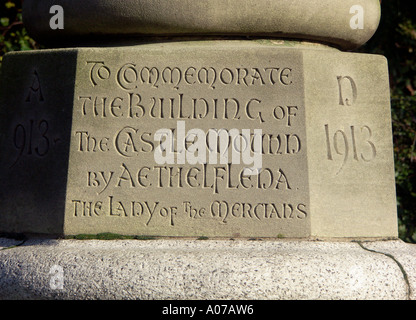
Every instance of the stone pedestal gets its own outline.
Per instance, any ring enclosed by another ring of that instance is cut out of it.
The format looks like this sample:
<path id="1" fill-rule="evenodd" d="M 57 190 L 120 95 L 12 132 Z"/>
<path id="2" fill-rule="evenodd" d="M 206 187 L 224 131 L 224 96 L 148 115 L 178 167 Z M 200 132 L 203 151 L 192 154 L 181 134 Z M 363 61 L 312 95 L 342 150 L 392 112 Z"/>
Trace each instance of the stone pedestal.
<path id="1" fill-rule="evenodd" d="M 387 61 L 381 56 L 344 52 L 362 46 L 375 32 L 380 18 L 379 0 L 368 0 L 358 5 L 352 0 L 298 1 L 206 1 L 203 6 L 195 1 L 68 1 L 24 1 L 24 21 L 32 36 L 51 49 L 5 55 L 0 87 L 0 234 L 41 235 L 62 240 L 29 240 L 19 247 L 2 251 L 1 298 L 120 299 L 413 299 L 412 265 L 413 247 L 397 240 L 397 222 Z M 132 238 L 155 237 L 153 242 L 82 242 L 62 239 L 82 234 L 92 236 L 103 233 Z M 61 291 L 45 287 L 44 268 L 63 271 L 66 283 Z M 55 22 L 64 17 L 63 29 Z M 188 238 L 208 239 L 206 243 Z M 253 243 L 247 239 L 264 239 Z"/>
<path id="2" fill-rule="evenodd" d="M 397 236 L 391 126 L 387 67 L 384 57 L 341 52 L 324 46 L 261 40 L 255 41 L 223 40 L 140 45 L 136 47 L 63 49 L 11 54 L 5 58 L 1 101 L 3 130 L 1 168 L 3 196 L 2 200 L 1 231 L 66 235 L 109 232 L 132 235 L 233 237 L 373 237 L 388 238 Z M 246 174 L 244 170 L 257 167 L 261 172 Z M 169 140 L 159 137 L 167 130 Z M 168 152 L 159 151 L 165 143 Z"/>
<path id="3" fill-rule="evenodd" d="M 193 239 L 175 240 L 121 241 L 29 240 L 21 246 L 0 251 L 0 299 L 25 299 L 102 300 L 107 299 L 130 300 L 166 300 L 168 306 L 169 300 L 233 300 L 237 303 L 242 300 L 400 300 L 415 299 L 416 279 L 414 264 L 415 246 L 398 241 L 360 242 L 273 241 L 214 240 L 200 241 Z M 21 243 L 2 240 L 1 245 L 5 247 Z M 158 310 L 150 310 L 151 314 L 158 315 Z"/>

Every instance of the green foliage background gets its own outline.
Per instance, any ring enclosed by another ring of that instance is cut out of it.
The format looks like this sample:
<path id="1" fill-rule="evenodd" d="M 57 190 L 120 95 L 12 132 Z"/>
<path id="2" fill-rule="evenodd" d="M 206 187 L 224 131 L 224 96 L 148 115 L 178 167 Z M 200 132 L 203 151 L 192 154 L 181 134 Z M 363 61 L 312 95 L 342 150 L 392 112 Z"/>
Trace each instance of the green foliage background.
<path id="1" fill-rule="evenodd" d="M 384 55 L 388 58 L 390 77 L 394 145 L 396 173 L 396 183 L 398 206 L 400 238 L 408 242 L 416 243 L 416 0 L 383 0 L 382 5 L 382 19 L 378 30 L 374 37 L 358 51 Z M 0 4 L 0 66 L 4 54 L 11 51 L 28 50 L 41 48 L 28 34 L 22 23 L 21 0 L 2 0 Z"/>
<path id="2" fill-rule="evenodd" d="M 1 67 L 2 58 L 5 53 L 12 51 L 28 50 L 41 48 L 34 40 L 30 38 L 22 23 L 21 0 L 7 0 L 3 2 L 5 0 L 0 0 L 0 65 Z"/>

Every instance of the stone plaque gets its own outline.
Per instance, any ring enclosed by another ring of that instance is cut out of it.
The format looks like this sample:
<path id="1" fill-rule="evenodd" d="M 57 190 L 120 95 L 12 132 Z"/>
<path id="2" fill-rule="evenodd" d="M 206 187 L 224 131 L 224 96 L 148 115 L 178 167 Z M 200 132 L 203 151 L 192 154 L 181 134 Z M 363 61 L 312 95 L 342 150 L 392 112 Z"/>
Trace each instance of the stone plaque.
<path id="1" fill-rule="evenodd" d="M 70 235 L 74 234 L 110 232 L 131 235 L 230 237 L 396 237 L 397 233 L 388 79 L 385 59 L 378 56 L 353 54 L 312 46 L 291 47 L 266 41 L 203 42 L 142 45 L 138 47 L 64 49 L 11 54 L 5 58 L 1 90 L 1 198 L 0 231 Z"/>

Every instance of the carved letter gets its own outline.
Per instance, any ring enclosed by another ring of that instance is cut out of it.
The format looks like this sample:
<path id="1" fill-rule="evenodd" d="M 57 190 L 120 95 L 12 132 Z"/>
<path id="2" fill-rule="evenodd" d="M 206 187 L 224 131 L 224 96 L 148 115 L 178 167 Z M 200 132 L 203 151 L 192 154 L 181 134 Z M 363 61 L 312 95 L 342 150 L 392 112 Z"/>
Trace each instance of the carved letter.
<path id="1" fill-rule="evenodd" d="M 339 105 L 345 106 L 343 105 L 351 106 L 354 104 L 357 98 L 357 87 L 354 80 L 349 76 L 337 76 L 339 91 Z M 345 79 L 349 80 L 351 86 L 352 94 L 352 99 L 350 98 L 346 98 L 344 99 L 343 91 L 343 87 L 342 85 L 345 81 L 344 82 Z"/>

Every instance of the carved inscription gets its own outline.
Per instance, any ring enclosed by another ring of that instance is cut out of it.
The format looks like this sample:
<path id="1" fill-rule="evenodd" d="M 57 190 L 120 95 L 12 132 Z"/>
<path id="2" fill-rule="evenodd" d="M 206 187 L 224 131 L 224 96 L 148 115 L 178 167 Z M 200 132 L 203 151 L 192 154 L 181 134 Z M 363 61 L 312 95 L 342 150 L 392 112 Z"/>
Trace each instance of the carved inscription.
<path id="1" fill-rule="evenodd" d="M 289 203 L 272 203 L 262 202 L 256 203 L 242 202 L 231 202 L 228 200 L 216 200 L 212 202 L 206 207 L 196 206 L 190 201 L 183 201 L 180 206 L 171 206 L 165 205 L 158 201 L 154 202 L 143 200 L 124 201 L 109 195 L 106 199 L 95 201 L 72 200 L 73 215 L 76 217 L 93 217 L 97 218 L 102 216 L 124 218 L 134 218 L 147 227 L 152 224 L 162 222 L 174 228 L 177 215 L 182 215 L 192 220 L 203 220 L 208 217 L 215 220 L 222 224 L 231 224 L 235 221 L 242 219 L 253 221 L 294 220 L 304 220 L 308 216 L 306 205 L 301 203 L 296 205 Z"/>
<path id="2" fill-rule="evenodd" d="M 44 101 L 44 97 L 43 97 L 41 85 L 40 81 L 39 76 L 36 70 L 33 72 L 33 76 L 32 83 L 27 92 L 26 100 L 24 101 L 29 102 L 33 99 L 35 99 L 35 101 L 42 102 Z"/>
<path id="3" fill-rule="evenodd" d="M 150 66 L 143 66 L 133 63 L 127 63 L 118 70 L 116 79 L 117 83 L 122 89 L 127 90 L 137 89 L 140 85 L 147 85 L 153 88 L 157 88 L 161 85 L 168 84 L 172 86 L 175 90 L 179 89 L 181 85 L 191 85 L 202 84 L 214 89 L 223 85 L 240 85 L 245 87 L 282 84 L 286 86 L 292 84 L 292 69 L 287 67 L 266 67 L 262 68 L 254 67 L 250 68 L 236 67 L 226 67 L 222 68 L 189 66 L 184 68 L 172 67 L 168 66 L 161 68 Z M 96 79 L 103 79 L 99 72 L 100 69 L 105 68 L 102 62 L 97 61 L 93 66 L 91 70 L 90 77 L 92 83 L 96 83 Z M 109 69 L 105 70 L 109 75 Z M 96 72 L 92 71 L 96 68 Z"/>
<path id="4" fill-rule="evenodd" d="M 13 168 L 17 164 L 24 158 L 45 158 L 52 150 L 61 139 L 59 137 L 53 130 L 53 126 L 46 115 L 38 117 L 30 117 L 17 120 L 9 133 L 12 150 L 15 150 L 13 159 L 9 169 Z M 40 77 L 36 69 L 31 75 L 31 83 L 25 92 L 25 98 L 24 102 L 27 108 L 38 108 L 42 114 L 42 111 L 46 105 Z"/>
<path id="5" fill-rule="evenodd" d="M 295 119 L 299 106 L 283 105 L 267 105 L 263 99 L 259 97 L 244 99 L 234 97 L 224 98 L 211 98 L 201 97 L 197 98 L 187 97 L 182 93 L 174 94 L 168 97 L 164 96 L 162 97 L 154 96 L 144 99 L 142 94 L 138 93 L 128 93 L 117 96 L 95 96 L 87 95 L 78 97 L 80 110 L 82 116 L 92 116 L 93 118 L 134 119 L 163 119 L 194 120 L 198 119 L 207 120 L 250 120 L 260 123 L 264 123 L 268 117 L 284 122 L 289 128 L 291 125 L 291 121 Z"/>
<path id="6" fill-rule="evenodd" d="M 338 157 L 342 163 L 337 173 L 337 176 L 349 161 L 357 161 L 371 162 L 376 158 L 377 154 L 376 146 L 373 140 L 373 136 L 371 128 L 368 125 L 358 126 L 351 125 L 347 130 L 340 129 L 333 131 L 327 123 L 324 127 L 326 139 L 327 159 L 331 161 L 336 161 L 336 157 Z"/>
<path id="7" fill-rule="evenodd" d="M 357 96 L 357 87 L 355 82 L 352 77 L 348 76 L 338 76 L 337 78 L 338 82 L 339 94 L 339 105 L 345 106 L 351 106 L 356 102 Z M 345 93 L 349 91 L 349 94 Z"/>
<path id="8" fill-rule="evenodd" d="M 53 142 L 51 141 L 48 133 L 49 129 L 49 125 L 47 121 L 43 120 L 39 121 L 29 120 L 29 122 L 24 124 L 19 124 L 14 128 L 13 141 L 14 146 L 18 152 L 17 158 L 16 159 L 11 167 L 12 167 L 20 160 L 22 156 L 33 156 L 44 157 L 48 153 Z"/>
<path id="9" fill-rule="evenodd" d="M 273 169 L 269 168 L 265 168 L 257 175 L 244 175 L 243 169 L 236 170 L 231 163 L 224 166 L 210 166 L 207 164 L 185 168 L 178 166 L 145 166 L 135 169 L 122 162 L 121 167 L 113 171 L 88 171 L 86 177 L 88 187 L 97 188 L 98 195 L 108 188 L 115 189 L 123 187 L 142 189 L 153 187 L 158 188 L 194 188 L 211 190 L 215 194 L 219 194 L 223 190 L 237 189 L 241 190 L 252 189 L 292 190 L 286 173 L 281 168 Z"/>
<path id="10" fill-rule="evenodd" d="M 130 158 L 154 152 L 158 144 L 155 140 L 155 133 L 128 126 L 127 126 L 110 136 L 94 135 L 88 131 L 75 131 L 74 135 L 77 146 L 77 151 L 84 153 L 106 153 L 113 151 L 123 157 Z M 264 155 L 273 155 L 296 154 L 302 151 L 302 141 L 298 134 L 294 133 L 289 134 L 277 133 L 263 133 L 260 138 L 260 152 Z M 216 147 L 218 152 L 220 152 L 219 134 L 213 143 L 207 131 L 204 138 L 208 147 Z M 249 141 L 247 141 L 248 147 L 253 153 L 255 150 L 256 136 L 251 132 Z M 169 129 L 174 133 L 172 146 L 172 150 L 176 155 L 178 142 L 176 135 L 176 128 Z M 192 144 L 184 144 L 186 150 L 190 149 Z M 232 141 L 230 138 L 227 143 L 227 147 L 231 147 Z M 224 132 L 228 132 L 226 128 Z"/>
<path id="11" fill-rule="evenodd" d="M 300 103 L 301 99 L 281 98 L 279 94 L 301 85 L 298 72 L 292 64 L 252 66 L 235 65 L 225 66 L 193 65 L 177 66 L 144 64 L 134 61 L 117 65 L 98 59 L 85 62 L 85 69 L 91 91 L 82 90 L 75 98 L 75 111 L 85 125 L 78 125 L 72 132 L 72 147 L 80 158 L 97 159 L 97 163 L 86 161 L 83 171 L 77 172 L 84 192 L 70 200 L 68 207 L 74 219 L 124 219 L 145 229 L 162 225 L 169 228 L 177 228 L 185 219 L 198 225 L 210 221 L 224 226 L 242 221 L 252 224 L 272 222 L 278 224 L 284 221 L 296 224 L 309 218 L 307 198 L 296 193 L 308 186 L 301 184 L 299 176 L 308 177 L 304 169 L 304 132 L 298 128 L 303 128 L 304 107 Z M 239 151 L 245 150 L 252 155 L 258 152 L 266 162 L 256 174 L 247 175 L 241 161 L 230 156 L 235 149 Z M 159 149 L 165 155 L 166 163 L 157 163 L 154 156 Z M 287 164 L 293 161 L 300 163 L 299 171 L 291 169 Z M 262 201 L 250 195 L 254 192 L 265 192 Z M 196 192 L 203 195 L 199 201 L 191 196 Z M 163 140 L 159 135 L 162 128 L 168 133 Z M 99 159 L 112 159 L 102 166 Z M 206 155 L 201 162 L 196 155 Z M 250 133 L 244 136 L 239 130 Z"/>
<path id="12" fill-rule="evenodd" d="M 55 146 L 60 143 L 61 139 L 51 132 L 51 125 L 46 119 L 38 120 L 30 119 L 15 125 L 12 134 L 12 146 L 15 151 L 16 149 L 14 160 L 10 167 L 11 168 L 15 166 L 23 157 L 30 158 L 36 157 L 37 158 L 45 158 L 50 153 L 51 153 Z"/>
<path id="13" fill-rule="evenodd" d="M 373 131 L 369 125 L 348 125 L 341 129 L 334 129 L 328 124 L 324 124 L 325 138 L 325 144 L 327 152 L 327 159 L 330 161 L 339 161 L 341 164 L 339 169 L 336 174 L 337 176 L 343 170 L 349 161 L 362 162 L 372 162 L 377 156 L 377 149 L 375 141 L 373 139 Z M 356 103 L 358 96 L 358 90 L 355 80 L 350 76 L 337 76 L 339 100 L 339 105 L 344 106 L 352 106 Z"/>

